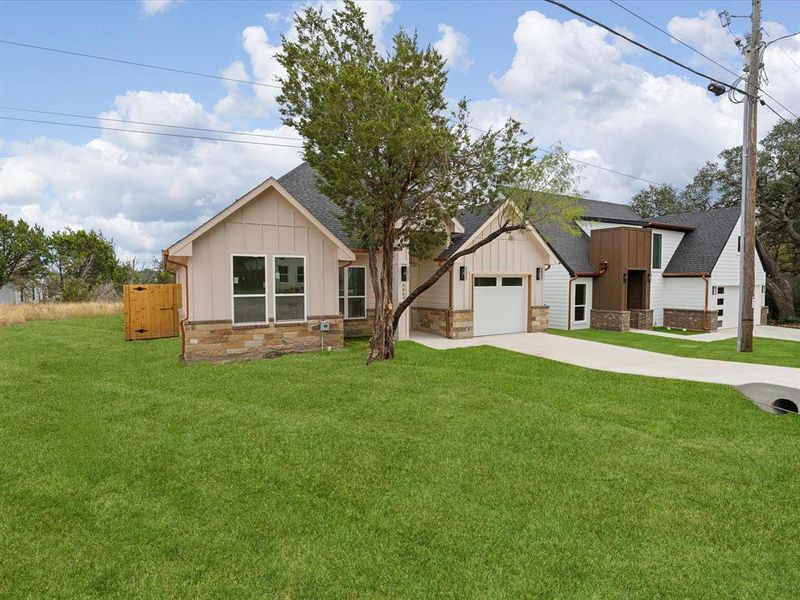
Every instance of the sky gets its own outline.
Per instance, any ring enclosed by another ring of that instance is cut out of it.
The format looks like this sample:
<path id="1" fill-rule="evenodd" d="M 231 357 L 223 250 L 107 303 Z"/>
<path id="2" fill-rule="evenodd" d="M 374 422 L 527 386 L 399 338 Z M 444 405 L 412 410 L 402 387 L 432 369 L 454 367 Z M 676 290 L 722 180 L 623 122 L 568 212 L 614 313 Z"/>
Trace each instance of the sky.
<path id="1" fill-rule="evenodd" d="M 114 241 L 121 258 L 150 258 L 269 176 L 280 176 L 302 161 L 295 132 L 281 125 L 275 100 L 276 89 L 104 61 L 0 43 L 0 116 L 94 126 L 98 129 L 0 119 L 0 213 L 38 223 L 50 231 L 68 227 L 100 230 Z M 368 25 L 383 49 L 390 49 L 392 34 L 400 28 L 417 31 L 421 42 L 433 45 L 447 59 L 449 100 L 469 99 L 476 127 L 500 126 L 509 116 L 520 120 L 542 149 L 559 142 L 576 159 L 641 178 L 637 179 L 582 165 L 578 187 L 589 198 L 625 203 L 649 181 L 685 186 L 699 167 L 742 139 L 742 105 L 706 92 L 707 80 L 691 74 L 553 6 L 539 1 L 410 1 L 374 0 L 362 2 Z M 0 39 L 264 83 L 274 82 L 281 70 L 275 59 L 283 35 L 292 36 L 292 15 L 307 2 L 146 0 L 125 2 L 0 2 Z M 739 73 L 743 60 L 733 41 L 749 30 L 749 19 L 734 19 L 729 32 L 721 27 L 717 14 L 750 15 L 750 1 L 625 1 L 621 4 Z M 566 4 L 706 74 L 731 82 L 734 76 L 608 1 L 564 0 Z M 800 115 L 800 35 L 776 43 L 766 51 L 764 60 L 769 82 L 763 89 L 795 113 Z M 241 139 L 277 145 L 245 144 L 118 132 L 109 127 L 178 132 L 213 137 L 221 134 L 98 121 L 98 117 L 259 134 Z M 800 30 L 800 0 L 763 0 L 762 13 L 766 41 Z M 759 136 L 766 134 L 779 118 L 763 107 L 759 114 Z M 86 115 L 89 119 L 14 110 L 23 109 Z M 792 115 L 766 98 L 785 117 Z M 338 3 L 323 2 L 329 12 Z"/>

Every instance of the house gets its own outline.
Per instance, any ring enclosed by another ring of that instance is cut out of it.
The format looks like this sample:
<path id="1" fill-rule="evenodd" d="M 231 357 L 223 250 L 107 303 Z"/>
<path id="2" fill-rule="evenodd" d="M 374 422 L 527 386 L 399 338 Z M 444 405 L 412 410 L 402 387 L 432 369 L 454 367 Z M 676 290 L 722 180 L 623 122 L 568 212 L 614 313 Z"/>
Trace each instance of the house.
<path id="1" fill-rule="evenodd" d="M 19 292 L 13 284 L 10 283 L 0 287 L 0 304 L 15 304 L 21 302 L 21 296 Z"/>
<path id="2" fill-rule="evenodd" d="M 545 282 L 545 304 L 549 306 L 550 327 L 569 330 L 589 327 L 625 331 L 631 328 L 646 329 L 658 326 L 711 331 L 737 325 L 739 299 L 740 220 L 738 207 L 644 219 L 628 206 L 604 202 L 581 200 L 585 215 L 575 222 L 580 235 L 575 236 L 556 230 L 542 230 L 561 263 L 549 269 Z M 754 311 L 756 324 L 766 323 L 765 292 L 765 273 L 760 260 L 756 260 Z"/>
<path id="3" fill-rule="evenodd" d="M 369 335 L 374 311 L 367 254 L 347 237 L 338 218 L 338 207 L 315 188 L 315 172 L 305 163 L 280 178 L 266 180 L 164 251 L 165 262 L 182 287 L 183 300 L 181 312 L 183 355 L 186 360 L 215 360 L 239 357 L 257 357 L 342 346 L 344 336 Z M 398 339 L 408 338 L 411 329 L 455 337 L 544 330 L 547 326 L 547 309 L 544 305 L 544 272 L 557 258 L 533 226 L 494 239 L 470 256 L 461 257 L 447 275 L 418 297 L 402 318 L 397 330 Z M 407 249 L 394 250 L 396 303 L 400 302 L 457 250 L 483 238 L 497 227 L 501 208 L 490 214 L 464 213 L 444 224 L 448 232 L 448 242 L 431 257 L 410 256 Z"/>

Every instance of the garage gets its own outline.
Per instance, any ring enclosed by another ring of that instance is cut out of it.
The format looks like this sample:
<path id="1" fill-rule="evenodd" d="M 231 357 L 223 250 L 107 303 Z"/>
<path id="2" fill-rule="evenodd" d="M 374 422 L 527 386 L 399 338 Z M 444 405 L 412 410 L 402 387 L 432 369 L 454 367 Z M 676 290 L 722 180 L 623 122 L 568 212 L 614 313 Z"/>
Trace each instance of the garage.
<path id="1" fill-rule="evenodd" d="M 473 335 L 480 336 L 524 332 L 528 332 L 527 278 L 522 276 L 494 275 L 482 275 L 474 277 L 473 328 Z"/>

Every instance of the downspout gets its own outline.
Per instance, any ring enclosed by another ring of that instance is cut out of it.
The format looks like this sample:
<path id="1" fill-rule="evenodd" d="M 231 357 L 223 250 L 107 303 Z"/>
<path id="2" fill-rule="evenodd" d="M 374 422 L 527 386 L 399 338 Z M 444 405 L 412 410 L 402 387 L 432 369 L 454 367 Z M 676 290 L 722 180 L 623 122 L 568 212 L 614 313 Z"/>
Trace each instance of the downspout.
<path id="1" fill-rule="evenodd" d="M 446 336 L 449 340 L 450 338 L 452 327 L 453 299 L 453 271 L 455 264 L 450 269 L 448 274 L 449 276 L 448 298 L 449 302 L 448 307 L 446 311 Z"/>
<path id="2" fill-rule="evenodd" d="M 705 283 L 705 287 L 704 310 L 704 322 L 707 318 L 708 314 L 708 306 L 709 284 L 709 276 L 703 276 L 702 278 Z"/>
<path id="3" fill-rule="evenodd" d="M 179 358 L 183 359 L 185 355 L 186 336 L 185 331 L 185 325 L 189 317 L 189 284 L 188 265 L 170 259 L 168 251 L 164 251 L 163 256 L 165 263 L 175 265 L 184 269 L 185 273 L 186 301 L 185 312 L 185 316 L 179 323 L 181 334 L 181 353 Z"/>

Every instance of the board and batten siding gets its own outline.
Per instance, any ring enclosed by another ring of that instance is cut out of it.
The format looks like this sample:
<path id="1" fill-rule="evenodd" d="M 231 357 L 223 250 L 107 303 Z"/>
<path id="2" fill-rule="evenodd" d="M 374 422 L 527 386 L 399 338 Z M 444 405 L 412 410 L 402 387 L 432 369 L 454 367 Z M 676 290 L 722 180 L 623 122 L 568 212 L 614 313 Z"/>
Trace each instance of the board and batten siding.
<path id="1" fill-rule="evenodd" d="M 741 218 L 735 225 L 711 274 L 710 284 L 714 287 L 731 287 L 740 285 L 740 266 L 739 237 L 741 233 Z M 766 275 L 760 260 L 756 252 L 754 270 L 755 292 L 753 306 L 755 323 L 760 324 L 761 307 L 765 304 L 765 293 Z"/>
<path id="2" fill-rule="evenodd" d="M 531 293 L 531 305 L 538 306 L 545 304 L 543 283 L 546 278 L 543 270 L 550 259 L 546 248 L 532 232 L 525 230 L 517 230 L 503 235 L 482 247 L 472 254 L 463 257 L 454 264 L 453 291 L 453 310 L 472 310 L 472 278 L 482 274 L 513 275 L 530 276 L 532 286 Z M 497 229 L 499 225 L 497 219 L 493 218 L 479 233 L 472 242 L 476 242 Z M 466 278 L 462 282 L 458 276 L 460 266 L 466 266 Z M 535 281 L 536 267 L 541 269 L 543 280 Z"/>
<path id="3" fill-rule="evenodd" d="M 650 293 L 650 307 L 653 311 L 654 326 L 663 326 L 663 308 L 678 308 L 665 304 L 665 300 L 666 296 L 665 287 L 669 285 L 669 278 L 662 278 L 662 273 L 666 268 L 680 243 L 686 233 L 669 230 L 662 230 L 654 229 L 653 234 L 662 234 L 662 249 L 661 268 L 653 268 L 651 272 Z M 703 309 L 703 303 L 698 307 Z M 699 300 L 703 302 L 703 297 Z"/>
<path id="4" fill-rule="evenodd" d="M 430 288 L 417 297 L 413 303 L 413 307 L 444 309 L 448 308 L 449 304 L 449 275 L 445 274 Z M 432 260 L 420 259 L 412 259 L 409 278 L 411 292 L 417 286 L 425 281 L 439 268 L 439 264 Z M 457 274 L 457 267 L 455 267 Z"/>
<path id="5" fill-rule="evenodd" d="M 273 319 L 274 256 L 305 256 L 305 269 L 306 308 L 308 316 L 326 316 L 338 314 L 338 271 L 337 246 L 274 189 L 269 189 L 193 242 L 193 255 L 189 258 L 190 308 L 190 321 L 231 320 L 232 289 L 231 254 L 266 255 L 268 318 Z"/>

